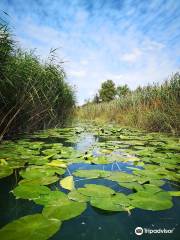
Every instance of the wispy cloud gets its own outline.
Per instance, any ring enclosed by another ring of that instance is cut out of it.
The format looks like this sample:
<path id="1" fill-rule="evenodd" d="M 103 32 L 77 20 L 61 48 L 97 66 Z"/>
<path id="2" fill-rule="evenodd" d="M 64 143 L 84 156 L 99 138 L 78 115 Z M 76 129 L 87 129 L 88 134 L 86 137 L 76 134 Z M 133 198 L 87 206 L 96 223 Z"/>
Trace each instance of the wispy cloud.
<path id="1" fill-rule="evenodd" d="M 45 58 L 48 54 L 51 48 L 60 48 L 57 52 L 59 58 L 65 61 L 64 65 L 69 81 L 77 86 L 77 96 L 80 103 L 97 91 L 102 81 L 110 78 L 118 84 L 127 84 L 132 88 L 149 83 L 162 80 L 173 72 L 177 71 L 180 64 L 179 52 L 180 32 L 180 1 L 168 0 L 170 1 L 160 0 L 149 1 L 143 0 L 99 0 L 95 1 L 81 0 L 56 0 L 52 1 L 48 0 L 1 0 L 0 5 L 0 9 L 8 12 L 10 16 L 9 20 L 18 41 L 25 48 L 36 48 L 38 54 Z"/>

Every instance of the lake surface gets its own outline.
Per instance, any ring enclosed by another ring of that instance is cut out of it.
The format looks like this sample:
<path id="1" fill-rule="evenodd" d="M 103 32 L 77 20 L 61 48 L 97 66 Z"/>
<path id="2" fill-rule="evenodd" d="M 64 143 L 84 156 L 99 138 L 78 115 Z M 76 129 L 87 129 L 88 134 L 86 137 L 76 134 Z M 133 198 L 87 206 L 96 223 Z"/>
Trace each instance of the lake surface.
<path id="1" fill-rule="evenodd" d="M 59 143 L 63 144 L 66 148 L 73 147 L 73 154 L 69 152 L 72 157 L 68 157 L 68 151 L 63 153 L 61 159 L 71 162 L 62 177 L 70 176 L 77 170 L 89 170 L 96 169 L 114 172 L 122 172 L 131 174 L 136 169 L 141 172 L 147 165 L 149 169 L 154 169 L 152 165 L 165 169 L 161 179 L 165 183 L 160 188 L 165 191 L 179 191 L 178 176 L 179 178 L 179 139 L 163 134 L 149 134 L 135 130 L 121 129 L 111 126 L 104 128 L 97 126 L 84 126 L 64 130 L 51 130 L 34 134 L 30 136 L 25 135 L 13 141 L 6 141 L 1 145 L 0 152 L 0 159 L 4 159 L 5 163 L 2 161 L 0 170 L 13 159 L 15 160 L 19 157 L 18 162 L 24 161 L 24 166 L 15 166 L 13 161 L 10 167 L 14 169 L 13 174 L 0 178 L 0 228 L 13 221 L 21 217 L 42 212 L 43 206 L 27 199 L 16 198 L 11 191 L 16 188 L 22 177 L 18 172 L 30 166 L 43 166 L 38 162 L 31 162 L 31 157 L 36 156 L 45 156 L 53 152 L 42 152 L 45 150 L 52 149 L 53 144 Z M 180 222 L 180 205 L 179 196 L 172 196 L 173 206 L 168 209 L 157 211 L 146 210 L 136 207 L 129 211 L 121 211 L 117 212 L 107 211 L 92 206 L 88 202 L 86 210 L 81 215 L 63 222 L 61 228 L 49 239 L 56 240 L 109 240 L 160 239 L 174 240 L 179 239 L 180 230 L 179 226 Z M 81 188 L 86 184 L 93 184 L 104 185 L 119 193 L 123 193 L 126 195 L 133 193 L 134 189 L 129 189 L 120 185 L 118 182 L 110 180 L 106 178 L 96 178 L 92 179 L 73 176 L 76 189 Z M 151 233 L 153 234 L 143 233 L 140 237 L 135 234 L 135 227 L 140 227 L 148 229 L 174 229 L 172 233 Z M 47 186 L 53 191 L 57 190 L 68 193 L 69 191 L 60 187 L 59 180 Z M 22 148 L 30 151 L 27 159 L 23 157 L 25 153 L 16 152 L 17 146 Z M 60 158 L 58 150 L 61 148 L 56 148 L 56 154 L 48 158 L 49 162 Z M 108 162 L 101 164 L 101 159 L 96 162 L 92 159 L 104 156 Z M 38 142 L 42 142 L 40 147 L 37 147 Z M 148 176 L 155 176 L 150 173 Z M 0 239 L 6 239 L 1 237 L 0 232 Z M 60 180 L 62 176 L 58 175 Z M 83 159 L 82 163 L 79 159 Z M 143 178 L 145 176 L 139 175 Z M 152 178 L 159 180 L 159 178 Z"/>

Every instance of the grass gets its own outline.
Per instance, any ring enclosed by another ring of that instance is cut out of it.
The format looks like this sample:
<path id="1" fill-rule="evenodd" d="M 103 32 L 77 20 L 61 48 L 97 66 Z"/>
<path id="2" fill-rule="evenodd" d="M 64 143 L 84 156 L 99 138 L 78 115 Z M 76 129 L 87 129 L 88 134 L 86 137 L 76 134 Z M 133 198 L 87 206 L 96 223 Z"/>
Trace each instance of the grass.
<path id="1" fill-rule="evenodd" d="M 75 104 L 75 96 L 73 88 L 65 81 L 66 77 L 61 64 L 56 63 L 54 56 L 54 51 L 52 51 L 48 60 L 44 63 L 32 52 L 25 51 L 16 47 L 9 30 L 4 22 L 1 21 L 0 26 L 0 106 L 0 140 L 4 136 L 11 135 L 14 133 L 28 131 L 33 131 L 65 124 L 69 120 Z"/>
<path id="2" fill-rule="evenodd" d="M 140 87 L 130 93 L 126 96 L 109 102 L 104 102 L 97 104 L 90 103 L 83 106 L 77 109 L 76 115 L 79 120 L 86 120 L 84 119 L 94 120 L 98 122 L 112 122 L 120 124 L 125 126 L 129 126 L 147 130 L 149 131 L 153 131 L 170 132 L 174 134 L 180 134 L 180 74 L 176 72 L 171 78 L 167 80 L 161 85 L 157 84 L 153 84 L 142 88 Z"/>

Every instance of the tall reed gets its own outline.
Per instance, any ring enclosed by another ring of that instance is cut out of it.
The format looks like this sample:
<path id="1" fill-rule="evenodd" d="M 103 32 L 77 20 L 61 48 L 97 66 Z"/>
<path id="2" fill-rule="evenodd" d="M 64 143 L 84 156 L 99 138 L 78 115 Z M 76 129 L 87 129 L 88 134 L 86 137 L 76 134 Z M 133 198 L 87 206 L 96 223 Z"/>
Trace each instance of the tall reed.
<path id="1" fill-rule="evenodd" d="M 180 133 L 180 74 L 176 73 L 167 80 L 162 84 L 154 84 L 144 87 L 140 87 L 133 91 L 128 95 L 107 103 L 103 103 L 95 104 L 90 103 L 81 107 L 77 111 L 77 116 L 79 120 L 84 119 L 89 119 L 99 121 L 110 122 L 114 122 L 129 126 L 141 128 L 153 131 L 162 131 L 176 133 Z"/>
<path id="2" fill-rule="evenodd" d="M 7 27 L 4 23 L 0 23 L 0 139 L 5 135 L 11 135 L 9 134 L 25 131 L 32 131 L 66 124 L 64 123 L 69 119 L 75 105 L 75 96 L 73 88 L 65 81 L 66 77 L 62 65 L 57 64 L 52 57 L 47 62 L 43 63 L 33 52 L 28 52 L 17 48 L 15 43 L 14 43 Z"/>

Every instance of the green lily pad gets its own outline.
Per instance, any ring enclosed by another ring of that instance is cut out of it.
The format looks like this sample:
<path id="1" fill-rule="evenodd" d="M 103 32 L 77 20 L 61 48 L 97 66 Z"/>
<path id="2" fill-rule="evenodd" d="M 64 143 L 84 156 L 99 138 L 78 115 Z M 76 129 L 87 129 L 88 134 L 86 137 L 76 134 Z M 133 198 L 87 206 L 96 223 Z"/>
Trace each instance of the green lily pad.
<path id="1" fill-rule="evenodd" d="M 104 198 L 92 197 L 90 201 L 90 204 L 94 207 L 107 211 L 125 211 L 125 208 L 120 205 L 117 205 L 112 202 L 110 197 L 106 198 Z"/>
<path id="2" fill-rule="evenodd" d="M 137 180 L 137 176 L 130 174 L 122 172 L 112 172 L 111 176 L 107 177 L 108 180 L 117 181 L 118 183 L 127 182 L 132 182 Z"/>
<path id="3" fill-rule="evenodd" d="M 95 170 L 95 169 L 93 170 L 78 170 L 74 172 L 73 173 L 74 176 L 79 177 L 92 179 L 95 178 L 102 178 L 107 177 L 111 175 L 111 172 L 109 171 L 99 170 Z"/>
<path id="4" fill-rule="evenodd" d="M 173 205 L 170 195 L 166 192 L 160 192 L 154 193 L 146 191 L 139 191 L 139 192 L 129 195 L 129 197 L 131 200 L 131 202 L 132 206 L 146 210 L 150 210 L 155 211 L 168 209 L 172 207 Z"/>
<path id="5" fill-rule="evenodd" d="M 129 189 L 130 189 L 134 190 L 139 191 L 144 189 L 142 185 L 136 182 L 127 183 L 125 182 L 126 183 L 123 182 L 118 184 L 121 186 Z"/>
<path id="6" fill-rule="evenodd" d="M 88 197 L 84 195 L 83 195 L 76 190 L 74 190 L 68 193 L 68 198 L 71 200 L 79 202 L 88 202 L 89 201 L 89 197 Z"/>
<path id="7" fill-rule="evenodd" d="M 85 187 L 83 188 L 78 188 L 77 191 L 82 194 L 86 196 L 89 196 L 94 197 L 92 196 L 101 197 L 105 197 L 113 195 L 115 192 L 114 190 L 108 187 L 102 185 L 92 184 L 85 184 Z"/>
<path id="8" fill-rule="evenodd" d="M 48 166 L 57 167 L 66 168 L 67 167 L 65 162 L 64 161 L 60 159 L 55 159 L 57 160 L 52 160 L 51 162 L 47 164 Z"/>
<path id="9" fill-rule="evenodd" d="M 40 195 L 46 195 L 50 193 L 50 189 L 48 187 L 39 185 L 32 185 L 28 184 L 30 185 L 20 185 L 18 186 L 14 189 L 13 189 L 12 193 L 17 197 L 15 198 L 20 198 L 32 200 L 40 197 Z"/>
<path id="10" fill-rule="evenodd" d="M 110 211 L 128 211 L 128 207 L 130 206 L 130 201 L 127 196 L 122 193 L 117 193 L 114 195 L 103 198 L 95 197 L 91 197 L 90 204 L 93 206 L 103 210 Z"/>
<path id="11" fill-rule="evenodd" d="M 176 196 L 176 197 L 180 196 L 180 191 L 169 191 L 167 192 L 171 195 L 169 196 Z"/>
<path id="12" fill-rule="evenodd" d="M 97 164 L 109 164 L 110 163 L 107 159 L 106 157 L 102 156 L 98 157 L 97 157 L 91 160 L 92 163 Z"/>
<path id="13" fill-rule="evenodd" d="M 0 239 L 3 240 L 25 240 L 23 239 L 30 240 L 44 240 L 48 239 L 54 235 L 59 229 L 61 226 L 61 221 L 57 219 L 50 219 L 46 218 L 41 214 L 35 214 L 33 215 L 29 215 L 18 219 L 6 225 L 1 229 L 0 230 Z"/>
<path id="14" fill-rule="evenodd" d="M 86 203 L 83 203 L 71 201 L 69 199 L 69 204 L 63 205 L 58 206 L 58 204 L 51 206 L 47 205 L 43 210 L 42 214 L 46 217 L 51 219 L 53 218 L 61 220 L 67 220 L 75 217 L 80 215 L 80 214 L 84 212 L 87 206 Z"/>
<path id="15" fill-rule="evenodd" d="M 22 170 L 20 173 L 20 174 L 23 178 L 30 179 L 40 178 L 42 177 L 53 176 L 54 174 L 54 170 L 53 172 L 50 168 L 49 170 L 43 167 L 31 166 L 33 167 L 29 167 L 25 169 L 27 170 Z"/>
<path id="16" fill-rule="evenodd" d="M 12 174 L 13 173 L 13 169 L 10 168 L 6 166 L 0 166 L 0 179 L 8 176 Z"/>
<path id="17" fill-rule="evenodd" d="M 61 188 L 62 187 L 65 189 L 72 191 L 74 189 L 74 185 L 73 176 L 70 176 L 66 177 L 61 180 L 60 181 Z"/>
<path id="18" fill-rule="evenodd" d="M 25 169 L 27 170 L 22 170 L 20 173 L 21 176 L 27 180 L 33 180 L 37 182 L 36 179 L 41 179 L 40 183 L 41 182 L 48 182 L 52 183 L 56 180 L 57 182 L 58 178 L 56 176 L 52 176 L 56 173 L 61 175 L 65 173 L 65 169 L 57 167 L 54 167 L 45 165 L 43 166 L 31 166 L 27 168 Z M 46 185 L 48 184 L 44 184 L 42 185 Z M 23 181 L 25 181 L 24 179 Z"/>
<path id="19" fill-rule="evenodd" d="M 20 185 L 34 185 L 32 184 L 39 185 L 48 185 L 56 182 L 60 179 L 56 176 L 47 176 L 45 177 L 38 178 L 28 179 L 24 179 L 19 182 Z"/>
<path id="20" fill-rule="evenodd" d="M 58 203 L 58 206 L 67 204 L 69 203 L 68 198 L 66 194 L 60 191 L 51 191 L 47 194 L 39 195 L 38 198 L 34 199 L 34 202 L 41 205 L 57 205 Z"/>

